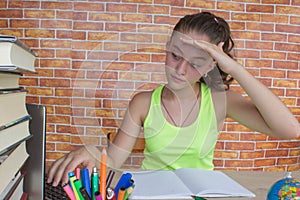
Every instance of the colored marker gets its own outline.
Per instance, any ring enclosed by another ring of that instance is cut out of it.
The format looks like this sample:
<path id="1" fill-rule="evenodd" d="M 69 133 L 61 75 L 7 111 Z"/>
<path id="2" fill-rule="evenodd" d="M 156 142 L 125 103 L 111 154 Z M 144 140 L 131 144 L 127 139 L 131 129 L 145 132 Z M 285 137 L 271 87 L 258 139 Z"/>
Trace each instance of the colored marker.
<path id="1" fill-rule="evenodd" d="M 120 178 L 115 188 L 116 196 L 118 199 L 118 193 L 121 187 L 125 187 L 132 178 L 132 174 L 128 173 L 124 173 Z"/>
<path id="2" fill-rule="evenodd" d="M 96 167 L 95 168 L 94 166 L 93 171 L 91 176 L 92 194 L 95 194 L 95 192 L 99 192 L 99 175 L 98 175 Z M 92 195 L 92 199 L 95 200 L 96 200 L 95 195 Z"/>
<path id="3" fill-rule="evenodd" d="M 120 187 L 117 198 L 117 200 L 124 200 L 125 194 L 125 189 L 126 191 L 125 187 L 121 186 L 123 187 Z"/>
<path id="4" fill-rule="evenodd" d="M 76 200 L 76 198 L 73 191 L 70 186 L 69 184 L 65 184 L 63 187 L 64 190 L 70 199 L 71 200 Z"/>
<path id="5" fill-rule="evenodd" d="M 108 189 L 107 187 L 107 191 L 106 196 L 107 200 L 116 200 L 116 195 L 115 191 L 111 188 L 109 187 Z"/>
<path id="6" fill-rule="evenodd" d="M 92 197 L 91 186 L 91 182 L 89 176 L 89 170 L 87 168 L 83 168 L 81 171 L 81 179 L 83 186 L 86 190 L 89 196 Z"/>
<path id="7" fill-rule="evenodd" d="M 106 198 L 106 180 L 107 164 L 106 166 L 107 158 L 107 154 L 105 146 L 102 151 L 101 157 L 100 168 L 100 192 L 103 200 L 104 199 Z"/>
<path id="8" fill-rule="evenodd" d="M 71 176 L 69 179 L 69 181 L 73 189 L 73 190 L 76 200 L 80 200 L 80 198 L 75 186 L 74 182 L 76 179 L 76 177 L 75 176 Z"/>
<path id="9" fill-rule="evenodd" d="M 136 185 L 133 185 L 129 187 L 125 190 L 124 200 L 127 200 L 130 195 L 132 192 L 135 186 Z"/>
<path id="10" fill-rule="evenodd" d="M 98 200 L 103 200 L 101 195 L 99 191 L 98 191 L 94 193 L 95 199 Z"/>
<path id="11" fill-rule="evenodd" d="M 82 184 L 80 180 L 77 179 L 74 181 L 75 189 L 77 192 L 80 199 L 81 200 L 85 200 L 84 197 L 83 198 L 81 191 L 80 193 L 80 188 L 82 188 Z"/>
<path id="12" fill-rule="evenodd" d="M 78 166 L 75 170 L 75 175 L 78 180 L 82 179 L 81 178 L 80 173 L 80 169 Z"/>
<path id="13" fill-rule="evenodd" d="M 81 187 L 80 189 L 80 193 L 81 193 L 84 199 L 85 200 L 91 200 L 91 199 L 88 193 L 87 194 L 87 189 L 86 191 L 85 187 Z"/>

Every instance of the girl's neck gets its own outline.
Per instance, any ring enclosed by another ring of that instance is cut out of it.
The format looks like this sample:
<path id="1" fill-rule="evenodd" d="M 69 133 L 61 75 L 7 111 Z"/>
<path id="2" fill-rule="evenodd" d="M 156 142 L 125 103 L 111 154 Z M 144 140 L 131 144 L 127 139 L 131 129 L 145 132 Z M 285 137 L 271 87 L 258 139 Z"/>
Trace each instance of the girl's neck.
<path id="1" fill-rule="evenodd" d="M 196 95 L 199 94 L 200 88 L 199 88 L 201 84 L 199 83 L 195 83 L 197 84 L 191 85 L 191 87 L 187 87 L 179 90 L 173 90 L 169 88 L 166 85 L 165 90 L 163 96 L 165 99 L 174 100 L 176 99 L 182 101 L 187 101 L 194 100 Z"/>

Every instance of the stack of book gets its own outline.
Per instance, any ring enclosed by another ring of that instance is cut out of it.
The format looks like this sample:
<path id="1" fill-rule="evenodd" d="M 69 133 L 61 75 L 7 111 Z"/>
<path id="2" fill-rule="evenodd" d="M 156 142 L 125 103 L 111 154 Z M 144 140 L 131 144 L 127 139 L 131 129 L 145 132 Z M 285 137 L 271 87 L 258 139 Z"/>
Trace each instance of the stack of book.
<path id="1" fill-rule="evenodd" d="M 26 195 L 23 191 L 23 179 L 26 174 L 20 171 L 21 168 L 24 164 L 29 156 L 26 149 L 26 142 L 31 136 L 29 129 L 30 116 L 27 111 L 26 106 L 26 97 L 27 91 L 19 86 L 19 78 L 25 73 L 35 73 L 34 64 L 36 58 L 36 54 L 16 37 L 10 36 L 0 35 L 0 175 L 1 179 L 0 184 L 0 199 L 26 199 Z"/>

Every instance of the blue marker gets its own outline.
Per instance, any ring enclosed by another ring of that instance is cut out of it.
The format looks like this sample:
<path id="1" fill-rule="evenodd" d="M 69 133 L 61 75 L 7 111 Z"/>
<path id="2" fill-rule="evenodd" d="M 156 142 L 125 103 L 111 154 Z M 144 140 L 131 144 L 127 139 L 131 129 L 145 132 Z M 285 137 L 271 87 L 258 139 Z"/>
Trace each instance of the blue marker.
<path id="1" fill-rule="evenodd" d="M 89 172 L 87 168 L 85 168 L 81 170 L 81 176 L 82 176 L 81 180 L 83 184 L 83 186 L 86 190 L 89 196 L 92 197 L 91 186 L 91 184 L 89 176 Z"/>
<path id="2" fill-rule="evenodd" d="M 132 174 L 128 173 L 125 173 L 124 175 L 123 173 L 117 184 L 115 188 L 116 196 L 117 199 L 118 197 L 118 192 L 121 187 L 127 188 L 125 187 L 129 185 L 128 184 L 130 185 L 129 181 L 130 182 L 132 178 Z"/>

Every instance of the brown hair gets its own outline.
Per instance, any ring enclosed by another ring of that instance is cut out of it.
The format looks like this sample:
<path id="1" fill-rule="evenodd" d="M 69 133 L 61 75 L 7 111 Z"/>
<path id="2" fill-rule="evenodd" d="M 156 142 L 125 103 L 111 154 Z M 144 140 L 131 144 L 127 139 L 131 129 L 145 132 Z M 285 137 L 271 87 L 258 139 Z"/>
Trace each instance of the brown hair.
<path id="1" fill-rule="evenodd" d="M 199 34 L 203 34 L 209 37 L 211 43 L 218 45 L 219 43 L 224 41 L 223 50 L 229 57 L 234 58 L 230 53 L 234 46 L 234 43 L 231 36 L 230 28 L 228 24 L 224 19 L 213 14 L 208 12 L 202 12 L 190 15 L 187 15 L 179 20 L 179 22 L 175 25 L 174 30 L 183 33 L 198 32 Z M 216 65 L 222 78 L 223 83 L 225 87 L 225 89 L 229 89 L 229 86 L 233 79 L 230 75 L 220 69 L 218 65 Z M 214 79 L 210 80 L 210 81 L 206 79 L 205 82 L 209 85 L 216 85 L 213 83 Z M 203 77 L 199 80 L 204 83 Z M 209 76 L 212 77 L 214 76 Z"/>

